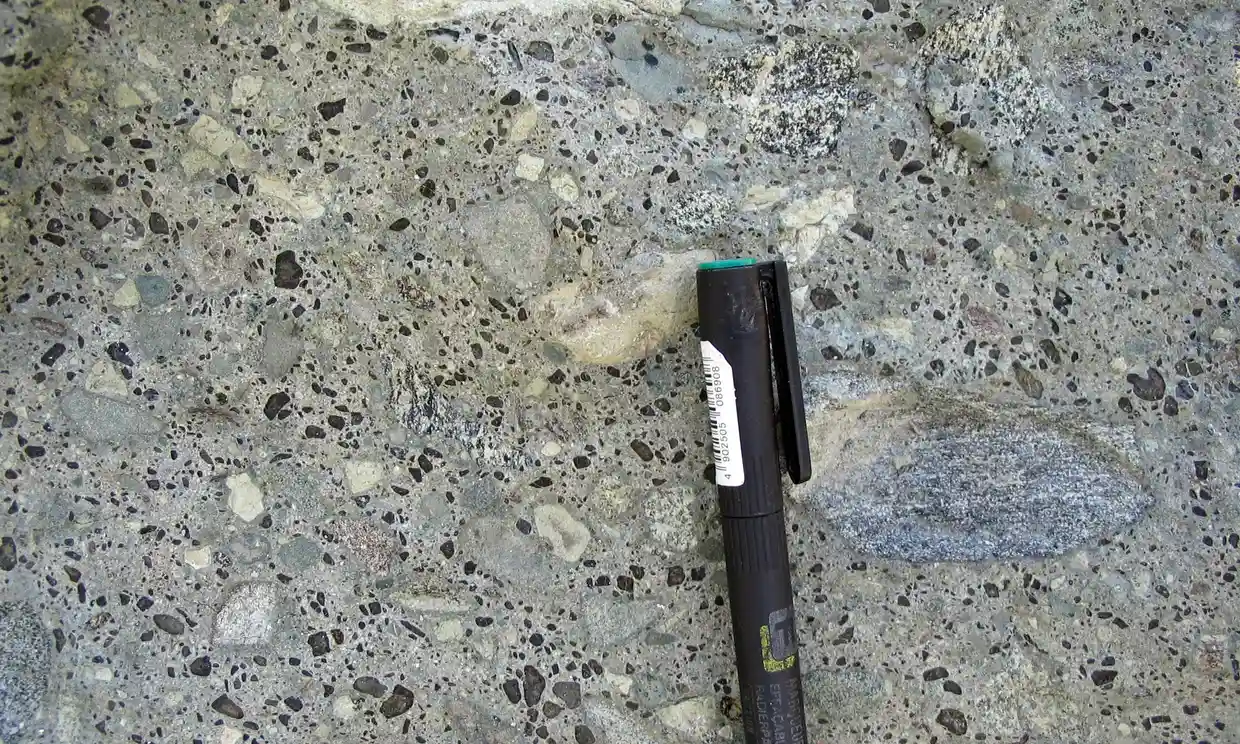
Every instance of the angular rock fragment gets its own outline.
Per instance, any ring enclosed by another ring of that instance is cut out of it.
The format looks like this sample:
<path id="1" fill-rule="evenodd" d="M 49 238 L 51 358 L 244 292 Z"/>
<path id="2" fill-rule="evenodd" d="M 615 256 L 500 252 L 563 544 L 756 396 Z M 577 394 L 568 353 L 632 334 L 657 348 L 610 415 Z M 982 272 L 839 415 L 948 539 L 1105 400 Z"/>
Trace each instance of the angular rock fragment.
<path id="1" fill-rule="evenodd" d="M 808 423 L 816 478 L 796 490 L 802 500 L 824 516 L 857 551 L 916 562 L 982 560 L 1056 555 L 1090 543 L 1139 519 L 1152 501 L 1124 454 L 1085 429 L 1028 411 L 996 408 L 897 387 L 847 371 L 807 379 Z"/>

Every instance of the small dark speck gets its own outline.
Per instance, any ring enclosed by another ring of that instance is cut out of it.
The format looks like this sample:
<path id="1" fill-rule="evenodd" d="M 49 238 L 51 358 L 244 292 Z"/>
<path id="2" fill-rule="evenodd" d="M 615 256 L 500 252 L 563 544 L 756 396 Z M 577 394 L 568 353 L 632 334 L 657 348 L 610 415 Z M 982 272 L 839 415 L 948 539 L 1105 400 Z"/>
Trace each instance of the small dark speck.
<path id="1" fill-rule="evenodd" d="M 408 689 L 401 685 L 397 684 L 394 688 L 391 695 L 383 703 L 380 707 L 380 713 L 386 718 L 390 719 L 402 715 L 407 712 L 412 708 L 414 701 L 414 694 Z"/>
<path id="2" fill-rule="evenodd" d="M 105 351 L 109 358 L 125 366 L 133 366 L 134 362 L 129 353 L 130 351 L 127 345 L 123 342 L 114 342 L 109 344 L 105 347 Z"/>
<path id="3" fill-rule="evenodd" d="M 810 291 L 810 300 L 815 309 L 822 311 L 828 310 L 843 305 L 841 301 L 833 290 L 823 287 L 816 287 Z"/>
<path id="4" fill-rule="evenodd" d="M 324 120 L 329 120 L 344 112 L 347 98 L 343 98 L 335 101 L 325 101 L 318 104 L 317 108 L 319 113 Z"/>
<path id="5" fill-rule="evenodd" d="M 521 100 L 521 93 L 515 89 L 510 89 L 500 100 L 501 105 L 512 106 L 519 104 Z"/>
<path id="6" fill-rule="evenodd" d="M 1126 379 L 1139 399 L 1147 401 L 1158 401 L 1163 398 L 1165 391 L 1165 382 L 1163 377 L 1157 369 L 1150 367 L 1145 377 L 1135 374 L 1129 374 Z"/>
<path id="7" fill-rule="evenodd" d="M 65 353 L 66 349 L 64 343 L 57 342 L 47 349 L 40 358 L 40 362 L 46 366 L 52 366 Z"/>
<path id="8" fill-rule="evenodd" d="M 275 260 L 274 283 L 276 287 L 284 289 L 296 289 L 303 276 L 303 270 L 296 260 L 296 253 L 290 249 L 278 253 Z"/>
<path id="9" fill-rule="evenodd" d="M 211 703 L 211 707 L 217 712 L 225 716 L 235 719 L 240 719 L 244 717 L 244 712 L 240 707 L 226 695 L 221 695 Z"/>
<path id="10" fill-rule="evenodd" d="M 0 542 L 0 570 L 6 571 L 10 571 L 17 566 L 18 562 L 16 544 L 12 537 L 8 536 L 4 536 Z"/>
<path id="11" fill-rule="evenodd" d="M 1057 288 L 1052 302 L 1054 308 L 1062 314 L 1067 314 L 1067 309 L 1073 302 L 1072 297 L 1062 289 Z"/>
<path id="12" fill-rule="evenodd" d="M 106 32 L 110 30 L 110 11 L 103 7 L 98 5 L 88 7 L 82 14 L 82 17 L 95 29 Z"/>
<path id="13" fill-rule="evenodd" d="M 961 711 L 949 708 L 941 709 L 935 721 L 952 734 L 958 735 L 962 735 L 966 734 L 968 729 L 966 717 Z"/>
<path id="14" fill-rule="evenodd" d="M 522 698 L 519 681 L 515 679 L 511 678 L 502 683 L 502 689 L 510 703 L 519 703 Z"/>
<path id="15" fill-rule="evenodd" d="M 383 683 L 374 677 L 370 676 L 365 676 L 359 678 L 354 681 L 353 686 L 354 690 L 372 697 L 379 698 L 386 694 L 387 688 Z"/>
<path id="16" fill-rule="evenodd" d="M 525 51 L 526 55 L 537 60 L 545 62 L 551 62 L 555 60 L 554 50 L 551 44 L 545 41 L 538 40 L 529 42 Z"/>
<path id="17" fill-rule="evenodd" d="M 312 650 L 312 655 L 316 657 L 326 655 L 330 650 L 330 643 L 327 633 L 323 631 L 319 631 L 312 634 L 308 637 L 308 644 Z"/>
<path id="18" fill-rule="evenodd" d="M 161 630 L 172 635 L 180 635 L 184 632 L 185 628 L 183 621 L 174 616 L 166 614 L 156 614 L 153 618 L 155 625 Z"/>
<path id="19" fill-rule="evenodd" d="M 907 176 L 922 170 L 924 168 L 924 164 L 918 160 L 911 160 L 901 168 L 901 174 Z"/>
<path id="20" fill-rule="evenodd" d="M 865 240 L 868 241 L 872 240 L 874 233 L 874 228 L 867 224 L 860 222 L 856 222 L 850 229 L 853 233 Z"/>

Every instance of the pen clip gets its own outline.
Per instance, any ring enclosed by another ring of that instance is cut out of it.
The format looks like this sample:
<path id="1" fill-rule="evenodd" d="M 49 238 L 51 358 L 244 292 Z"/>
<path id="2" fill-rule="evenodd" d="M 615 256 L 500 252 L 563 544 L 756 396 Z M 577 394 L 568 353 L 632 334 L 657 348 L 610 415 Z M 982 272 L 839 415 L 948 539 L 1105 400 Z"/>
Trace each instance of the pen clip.
<path id="1" fill-rule="evenodd" d="M 764 290 L 778 404 L 778 414 L 781 444 L 788 473 L 793 483 L 803 483 L 811 478 L 811 465 L 801 377 L 792 311 L 792 306 L 787 267 L 784 261 L 776 260 L 759 266 Z"/>

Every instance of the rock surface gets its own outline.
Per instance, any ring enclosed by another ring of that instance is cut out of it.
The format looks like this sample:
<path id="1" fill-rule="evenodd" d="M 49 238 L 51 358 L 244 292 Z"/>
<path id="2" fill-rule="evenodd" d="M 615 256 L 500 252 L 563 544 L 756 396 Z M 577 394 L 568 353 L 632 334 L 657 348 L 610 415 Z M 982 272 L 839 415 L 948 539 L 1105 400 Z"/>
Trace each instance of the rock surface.
<path id="1" fill-rule="evenodd" d="M 1240 605 L 1240 424 L 1238 110 L 1235 3 L 945 2 L 744 3 L 721 0 L 328 0 L 188 3 L 14 2 L 0 9 L 0 339 L 0 574 L 11 661 L 0 666 L 0 739 L 39 742 L 350 742 L 648 744 L 741 741 L 729 609 L 697 335 L 694 268 L 705 259 L 786 257 L 810 406 L 815 480 L 789 490 L 785 510 L 812 741 L 966 741 L 1095 744 L 1228 740 L 1240 726 L 1233 698 Z"/>

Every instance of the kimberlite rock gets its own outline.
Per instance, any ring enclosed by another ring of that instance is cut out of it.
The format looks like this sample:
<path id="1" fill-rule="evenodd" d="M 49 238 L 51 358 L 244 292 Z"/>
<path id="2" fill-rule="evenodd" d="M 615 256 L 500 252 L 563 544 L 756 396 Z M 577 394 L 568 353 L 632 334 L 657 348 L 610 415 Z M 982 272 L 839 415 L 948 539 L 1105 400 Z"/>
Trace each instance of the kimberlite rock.
<path id="1" fill-rule="evenodd" d="M 13 1 L 0 6 L 0 741 L 45 743 L 314 741 L 671 744 L 744 740 L 697 331 L 694 271 L 702 260 L 785 257 L 805 381 L 814 478 L 787 491 L 785 514 L 811 741 L 1108 744 L 1236 741 L 1240 600 L 1240 326 L 1240 68 L 1236 3 L 1013 1 L 998 4 L 688 0 L 295 0 L 174 3 Z"/>

